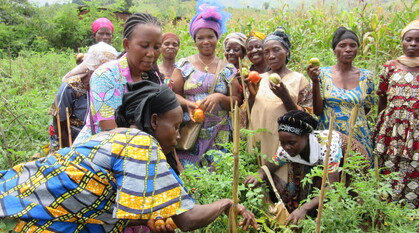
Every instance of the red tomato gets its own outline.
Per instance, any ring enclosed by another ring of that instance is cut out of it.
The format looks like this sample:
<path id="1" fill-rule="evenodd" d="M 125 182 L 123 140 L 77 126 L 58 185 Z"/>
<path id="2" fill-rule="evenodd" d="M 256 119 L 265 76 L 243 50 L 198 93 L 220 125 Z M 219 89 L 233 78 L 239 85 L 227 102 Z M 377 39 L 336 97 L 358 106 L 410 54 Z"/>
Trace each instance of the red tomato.
<path id="1" fill-rule="evenodd" d="M 248 77 L 249 81 L 256 84 L 257 83 L 259 82 L 261 78 L 258 72 L 254 71 L 250 71 L 252 72 L 249 72 Z"/>

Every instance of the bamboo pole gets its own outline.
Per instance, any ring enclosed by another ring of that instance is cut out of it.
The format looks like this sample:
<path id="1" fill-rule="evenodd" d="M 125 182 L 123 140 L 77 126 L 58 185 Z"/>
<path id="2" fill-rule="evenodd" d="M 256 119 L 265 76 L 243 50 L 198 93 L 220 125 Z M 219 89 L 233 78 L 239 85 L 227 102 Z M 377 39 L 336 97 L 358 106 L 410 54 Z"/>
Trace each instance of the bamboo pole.
<path id="1" fill-rule="evenodd" d="M 250 106 L 249 108 L 248 98 L 248 94 L 246 90 L 246 86 L 244 81 L 244 77 L 245 78 L 242 72 L 242 64 L 240 58 L 239 61 L 239 65 L 241 80 L 241 84 L 242 84 L 244 100 L 247 116 L 248 117 L 247 121 L 249 122 L 249 128 L 251 128 L 253 127 L 250 127 L 251 123 Z"/>
<path id="2" fill-rule="evenodd" d="M 355 125 L 357 118 L 359 110 L 359 106 L 358 104 L 352 109 L 349 123 L 350 121 L 350 130 L 348 138 L 347 147 L 344 155 L 343 166 L 344 167 L 348 157 L 349 157 L 349 152 L 352 151 L 352 146 L 351 148 L 352 142 L 352 140 L 354 132 Z M 345 169 L 343 169 L 340 182 L 341 181 L 345 186 L 346 180 L 346 176 Z"/>
<path id="3" fill-rule="evenodd" d="M 232 149 L 234 161 L 233 170 L 233 181 L 232 192 L 233 208 L 230 209 L 229 214 L 229 233 L 237 233 L 238 231 L 237 209 L 238 201 L 238 193 L 239 171 L 239 157 L 240 135 L 240 128 L 239 109 L 236 101 L 233 113 L 233 120 L 232 118 L 233 126 L 233 149 Z"/>
<path id="4" fill-rule="evenodd" d="M 54 101 L 55 105 L 55 113 L 57 122 L 58 138 L 59 144 L 59 148 L 62 148 L 61 133 L 60 117 L 59 113 L 59 109 L 57 101 L 57 99 L 56 97 Z"/>
<path id="5" fill-rule="evenodd" d="M 70 119 L 69 114 L 68 107 L 66 107 L 66 116 L 67 126 L 68 134 L 69 146 L 72 146 L 72 135 L 71 130 Z"/>
<path id="6" fill-rule="evenodd" d="M 326 181 L 328 173 L 328 167 L 330 154 L 330 150 L 332 138 L 334 121 L 335 121 L 335 116 L 334 112 L 331 112 L 330 119 L 328 134 L 328 138 L 326 154 L 325 156 L 324 163 L 322 179 L 318 209 L 318 215 L 316 221 L 316 233 L 320 233 L 321 219 L 323 207 L 324 197 L 325 193 L 325 189 L 327 185 Z"/>

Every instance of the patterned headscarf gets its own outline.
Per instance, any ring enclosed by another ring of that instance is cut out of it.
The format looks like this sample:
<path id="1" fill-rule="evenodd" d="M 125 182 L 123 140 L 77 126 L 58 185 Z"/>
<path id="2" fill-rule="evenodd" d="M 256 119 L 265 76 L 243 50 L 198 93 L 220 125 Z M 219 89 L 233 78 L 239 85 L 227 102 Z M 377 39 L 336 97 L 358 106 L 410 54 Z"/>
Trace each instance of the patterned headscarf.
<path id="1" fill-rule="evenodd" d="M 408 31 L 413 30 L 419 30 L 419 19 L 415 20 L 411 22 L 403 29 L 401 33 L 401 37 L 404 38 L 404 36 Z"/>
<path id="2" fill-rule="evenodd" d="M 313 118 L 310 114 L 300 110 L 293 110 L 288 112 L 278 119 L 278 131 L 280 131 L 292 133 L 300 136 L 313 132 L 316 128 L 318 124 L 317 120 Z"/>
<path id="3" fill-rule="evenodd" d="M 339 27 L 334 33 L 332 41 L 332 48 L 334 51 L 336 47 L 339 42 L 345 39 L 350 39 L 354 40 L 357 44 L 359 46 L 360 44 L 359 39 L 355 32 L 344 27 Z"/>
<path id="4" fill-rule="evenodd" d="M 242 33 L 238 32 L 234 32 L 229 34 L 228 34 L 225 39 L 223 43 L 224 49 L 225 50 L 229 42 L 236 42 L 241 45 L 244 50 L 246 50 L 246 43 L 247 37 Z"/>
<path id="5" fill-rule="evenodd" d="M 99 29 L 104 27 L 109 28 L 112 32 L 112 33 L 114 32 L 114 28 L 112 23 L 109 19 L 105 18 L 97 18 L 92 24 L 92 32 L 95 34 Z"/>
<path id="6" fill-rule="evenodd" d="M 285 32 L 283 27 L 277 27 L 277 29 L 273 32 L 268 35 L 263 41 L 263 45 L 265 45 L 268 41 L 273 40 L 275 40 L 281 43 L 288 51 L 288 53 L 286 59 L 286 63 L 288 63 L 290 59 L 291 55 L 291 50 L 290 52 L 291 44 L 289 38 L 289 37 Z"/>
<path id="7" fill-rule="evenodd" d="M 200 29 L 205 28 L 213 29 L 216 33 L 218 39 L 221 35 L 227 31 L 226 26 L 226 21 L 232 16 L 227 12 L 221 10 L 225 8 L 221 3 L 215 0 L 199 0 L 196 7 L 197 13 L 192 19 L 190 23 L 189 30 L 191 37 L 195 39 L 196 32 Z"/>

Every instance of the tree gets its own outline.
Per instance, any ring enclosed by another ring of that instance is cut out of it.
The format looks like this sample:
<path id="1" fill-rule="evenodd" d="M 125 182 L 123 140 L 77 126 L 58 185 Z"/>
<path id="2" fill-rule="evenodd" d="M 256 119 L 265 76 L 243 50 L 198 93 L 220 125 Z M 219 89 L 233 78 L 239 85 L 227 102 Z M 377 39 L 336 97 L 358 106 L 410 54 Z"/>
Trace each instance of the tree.
<path id="1" fill-rule="evenodd" d="M 269 8 L 270 3 L 268 2 L 264 2 L 262 6 L 263 6 L 263 9 L 268 10 Z"/>

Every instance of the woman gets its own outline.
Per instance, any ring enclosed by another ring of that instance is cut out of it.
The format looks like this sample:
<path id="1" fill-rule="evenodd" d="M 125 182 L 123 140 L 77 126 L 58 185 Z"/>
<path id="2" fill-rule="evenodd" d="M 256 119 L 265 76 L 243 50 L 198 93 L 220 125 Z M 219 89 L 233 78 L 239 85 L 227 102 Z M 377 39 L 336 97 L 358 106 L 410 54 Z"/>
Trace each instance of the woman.
<path id="1" fill-rule="evenodd" d="M 281 145 L 278 149 L 276 154 L 273 158 L 273 163 L 266 164 L 271 174 L 275 172 L 281 167 L 290 163 L 290 175 L 287 180 L 281 180 L 279 183 L 280 188 L 278 190 L 286 206 L 287 210 L 291 213 L 287 220 L 287 225 L 290 223 L 296 224 L 305 217 L 308 213 L 313 214 L 313 210 L 317 209 L 319 201 L 318 196 L 300 206 L 300 202 L 306 199 L 313 187 L 304 187 L 300 182 L 310 171 L 312 167 L 319 165 L 323 165 L 326 153 L 328 137 L 328 130 L 323 130 L 315 131 L 318 123 L 310 114 L 299 110 L 294 110 L 288 112 L 278 120 L 278 132 L 279 140 Z M 339 177 L 338 168 L 346 148 L 347 142 L 347 137 L 333 130 L 328 169 L 328 178 L 330 184 L 339 181 Z M 367 157 L 367 153 L 364 147 L 354 139 L 351 146 L 353 150 Z M 259 186 L 260 182 L 256 177 L 250 176 L 245 179 L 244 183 Z M 260 180 L 267 180 L 265 172 L 261 168 L 258 173 Z M 318 179 L 312 183 L 314 184 L 322 183 Z"/>
<path id="2" fill-rule="evenodd" d="M 252 71 L 256 71 L 261 74 L 266 72 L 270 69 L 264 58 L 263 53 L 263 41 L 266 37 L 266 35 L 260 32 L 254 31 L 252 32 L 251 32 L 246 42 L 246 46 L 247 56 L 250 61 L 252 64 L 249 70 Z"/>
<path id="3" fill-rule="evenodd" d="M 419 167 L 417 166 L 419 158 L 419 64 L 419 20 L 415 20 L 402 30 L 402 43 L 404 55 L 394 60 L 385 63 L 380 78 L 379 87 L 377 92 L 379 99 L 378 110 L 379 114 L 375 138 L 376 145 L 374 153 L 380 159 L 380 167 L 384 168 L 383 173 L 397 172 L 397 179 L 392 184 L 393 192 L 391 196 L 392 200 L 397 201 L 402 201 L 410 208 L 419 208 L 419 201 L 417 197 L 419 190 Z"/>
<path id="4" fill-rule="evenodd" d="M 109 61 L 116 59 L 117 55 L 117 51 L 110 45 L 103 42 L 100 42 L 90 47 L 82 63 L 77 66 L 64 76 L 63 81 L 56 96 L 56 103 L 53 103 L 50 110 L 50 114 L 54 115 L 53 120 L 53 126 L 51 125 L 49 130 L 50 136 L 50 151 L 52 152 L 58 149 L 59 145 L 57 132 L 60 130 L 62 147 L 66 147 L 70 146 L 70 142 L 74 141 L 85 123 L 88 106 L 88 101 L 87 94 L 90 89 L 89 83 L 92 73 L 101 65 Z M 60 124 L 60 128 L 58 128 L 57 119 L 57 109 L 59 114 Z M 68 108 L 69 122 L 67 122 L 67 115 L 66 110 Z M 68 131 L 68 125 L 69 123 L 71 132 Z"/>
<path id="5" fill-rule="evenodd" d="M 201 161 L 202 156 L 209 150 L 213 149 L 218 150 L 222 150 L 222 148 L 216 144 L 222 144 L 229 141 L 231 132 L 230 131 L 228 112 L 232 103 L 238 102 L 240 105 L 241 99 L 238 80 L 235 77 L 237 70 L 233 65 L 223 61 L 216 56 L 216 48 L 218 40 L 222 33 L 225 32 L 225 24 L 228 16 L 226 12 L 221 11 L 223 8 L 219 6 L 212 6 L 207 3 L 201 4 L 202 1 L 198 1 L 197 6 L 198 12 L 191 21 L 189 29 L 190 34 L 193 39 L 198 50 L 198 53 L 188 57 L 180 59 L 176 64 L 176 68 L 172 76 L 174 84 L 174 90 L 184 111 L 184 120 L 189 121 L 192 117 L 193 110 L 197 107 L 197 102 L 200 101 L 199 107 L 205 112 L 205 118 L 196 144 L 192 151 L 178 151 L 180 161 L 183 165 L 190 164 L 195 165 L 208 162 L 211 163 L 215 161 L 211 156 L 207 156 L 205 160 Z"/>
<path id="6" fill-rule="evenodd" d="M 302 110 L 311 111 L 312 97 L 310 84 L 304 76 L 287 68 L 287 65 L 290 60 L 291 54 L 291 44 L 287 35 L 282 28 L 279 28 L 264 39 L 263 46 L 264 59 L 269 66 L 270 71 L 261 75 L 261 79 L 256 85 L 248 81 L 249 90 L 250 94 L 249 99 L 249 104 L 251 109 L 250 128 L 254 130 L 261 129 L 267 129 L 267 131 L 256 133 L 254 139 L 251 141 L 254 146 L 255 141 L 260 143 L 261 153 L 270 157 L 275 154 L 279 142 L 277 132 L 277 126 L 274 122 L 281 116 L 287 112 L 293 110 L 301 109 Z M 269 80 L 270 74 L 278 74 L 281 78 L 278 85 Z"/>
<path id="7" fill-rule="evenodd" d="M 109 19 L 105 18 L 97 18 L 92 24 L 92 29 L 93 37 L 96 43 L 102 42 L 106 43 L 110 45 L 112 42 L 113 35 L 114 31 L 114 28 L 112 23 Z M 80 53 L 76 55 L 76 63 L 79 64 L 83 61 L 86 54 Z"/>
<path id="8" fill-rule="evenodd" d="M 175 34 L 171 32 L 168 32 L 162 35 L 162 44 L 161 48 L 162 58 L 163 56 L 162 64 L 159 64 L 158 66 L 160 73 L 164 75 L 165 77 L 169 78 L 171 77 L 175 67 L 175 60 L 179 49 L 180 43 L 179 37 Z"/>
<path id="9" fill-rule="evenodd" d="M 319 129 L 329 129 L 329 113 L 334 112 L 336 116 L 336 120 L 334 125 L 334 129 L 349 136 L 350 128 L 349 120 L 351 116 L 351 112 L 355 105 L 359 105 L 360 107 L 354 130 L 354 138 L 363 144 L 371 157 L 372 153 L 372 138 L 366 115 L 375 103 L 373 96 L 374 86 L 372 72 L 368 70 L 358 68 L 352 65 L 357 54 L 359 45 L 359 40 L 354 32 L 343 27 L 340 27 L 335 31 L 332 42 L 332 48 L 337 59 L 337 64 L 329 67 L 315 67 L 310 64 L 307 68 L 307 72 L 313 83 L 313 101 L 314 113 L 320 117 L 319 125 Z"/>
<path id="10" fill-rule="evenodd" d="M 1 192 L 1 218 L 10 217 L 19 220 L 14 230 L 18 232 L 38 231 L 65 232 L 121 232 L 128 220 L 134 220 L 132 224 L 148 224 L 153 231 L 174 232 L 170 224 L 155 228 L 154 219 L 171 217 L 177 226 L 183 231 L 188 231 L 208 225 L 223 212 L 227 213 L 233 204 L 231 199 L 223 199 L 210 204 L 202 205 L 195 204 L 193 199 L 187 193 L 182 182 L 174 171 L 173 166 L 165 155 L 173 149 L 177 142 L 178 130 L 182 120 L 182 112 L 175 95 L 167 85 L 159 85 L 146 80 L 129 86 L 130 91 L 124 95 L 122 104 L 116 114 L 116 121 L 121 128 L 97 134 L 78 146 L 62 149 L 54 154 L 36 161 L 18 165 L 12 169 L 0 172 Z M 244 230 L 250 225 L 258 228 L 253 214 L 244 207 L 239 205 L 239 214 L 243 216 L 242 223 Z"/>
<path id="11" fill-rule="evenodd" d="M 115 109 L 121 104 L 123 95 L 126 91 L 126 84 L 143 80 L 148 80 L 160 84 L 164 83 L 159 74 L 153 67 L 160 54 L 161 40 L 162 35 L 160 22 L 153 16 L 147 13 L 134 13 L 126 22 L 124 28 L 124 37 L 123 44 L 125 52 L 119 59 L 108 63 L 102 66 L 94 72 L 90 81 L 90 104 L 91 108 L 89 114 L 86 124 L 74 143 L 79 143 L 85 139 L 96 133 L 116 128 L 116 124 L 114 118 Z"/>
<path id="12" fill-rule="evenodd" d="M 244 34 L 238 32 L 234 32 L 227 35 L 223 43 L 225 57 L 229 63 L 233 64 L 236 69 L 239 69 L 239 60 L 241 61 L 246 55 L 246 45 L 245 45 L 247 38 Z"/>

